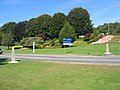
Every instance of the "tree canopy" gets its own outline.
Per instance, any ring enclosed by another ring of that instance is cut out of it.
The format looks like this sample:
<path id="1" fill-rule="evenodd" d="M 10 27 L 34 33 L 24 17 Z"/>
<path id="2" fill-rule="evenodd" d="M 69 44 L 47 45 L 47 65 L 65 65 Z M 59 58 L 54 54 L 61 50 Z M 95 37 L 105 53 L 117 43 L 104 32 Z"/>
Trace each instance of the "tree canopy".
<path id="1" fill-rule="evenodd" d="M 46 14 L 42 15 L 36 18 L 33 18 L 27 22 L 26 29 L 26 36 L 32 37 L 35 36 L 39 36 L 41 34 L 45 36 L 45 37 L 49 37 L 49 31 L 50 25 L 50 21 L 52 17 L 50 15 Z"/>
<path id="2" fill-rule="evenodd" d="M 13 34 L 9 33 L 5 33 L 7 34 L 4 34 L 2 41 L 2 45 L 7 46 L 8 46 L 8 50 L 9 48 L 9 46 L 13 46 L 14 45 L 14 41 Z"/>
<path id="3" fill-rule="evenodd" d="M 77 36 L 86 34 L 87 33 L 91 33 L 93 30 L 93 26 L 90 19 L 90 16 L 87 10 L 80 7 L 81 8 L 75 8 L 70 11 L 68 15 L 68 20 L 69 22 L 73 27 L 75 31 Z"/>
<path id="4" fill-rule="evenodd" d="M 120 34 L 120 23 L 116 22 L 114 23 L 104 23 L 104 24 L 99 26 L 95 28 L 94 29 L 94 33 L 98 32 L 97 33 L 99 34 L 100 33 L 108 34 L 106 33 L 111 34 Z"/>
<path id="5" fill-rule="evenodd" d="M 73 28 L 69 23 L 70 22 L 66 22 L 64 26 L 60 32 L 59 37 L 59 41 L 62 45 L 63 41 L 63 38 L 71 38 L 72 40 L 72 42 L 74 42 L 76 38 L 76 36 L 75 32 Z"/>
<path id="6" fill-rule="evenodd" d="M 51 20 L 50 34 L 50 37 L 53 38 L 58 38 L 59 34 L 65 23 L 67 18 L 66 17 L 64 14 L 65 13 L 63 13 L 57 12 L 59 13 L 55 13 Z"/>

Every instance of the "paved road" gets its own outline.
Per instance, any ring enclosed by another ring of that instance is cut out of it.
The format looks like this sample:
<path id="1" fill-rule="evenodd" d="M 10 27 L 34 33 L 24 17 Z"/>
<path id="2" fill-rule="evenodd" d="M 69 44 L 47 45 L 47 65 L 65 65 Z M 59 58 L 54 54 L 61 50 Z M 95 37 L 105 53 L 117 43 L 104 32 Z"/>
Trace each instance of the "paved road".
<path id="1" fill-rule="evenodd" d="M 72 63 L 87 64 L 100 64 L 115 65 L 120 65 L 120 56 L 112 56 L 114 55 L 110 56 L 81 56 L 67 55 L 47 55 L 43 54 L 45 55 L 41 54 L 16 54 L 15 58 L 16 56 L 16 59 L 19 59 L 30 60 L 37 61 L 41 61 L 56 62 L 61 62 Z M 4 55 L 0 55 L 0 58 L 11 58 L 11 55 L 10 54 L 6 54 Z"/>

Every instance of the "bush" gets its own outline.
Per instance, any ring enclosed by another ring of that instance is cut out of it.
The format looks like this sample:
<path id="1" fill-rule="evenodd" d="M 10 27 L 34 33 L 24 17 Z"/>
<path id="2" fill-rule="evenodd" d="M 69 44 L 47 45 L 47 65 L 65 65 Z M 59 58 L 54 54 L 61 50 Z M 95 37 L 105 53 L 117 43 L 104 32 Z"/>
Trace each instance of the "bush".
<path id="1" fill-rule="evenodd" d="M 94 37 L 94 38 L 88 41 L 87 43 L 89 44 L 93 42 L 97 42 L 95 41 L 99 40 L 99 37 Z"/>
<path id="2" fill-rule="evenodd" d="M 19 49 L 23 48 L 23 46 L 14 46 L 14 49 Z"/>
<path id="3" fill-rule="evenodd" d="M 26 37 L 28 38 L 23 38 L 20 43 L 22 45 L 27 48 L 32 48 L 33 44 L 34 41 L 35 43 L 39 48 L 39 44 L 40 45 L 44 43 L 43 39 L 42 41 L 40 37 Z"/>
<path id="4" fill-rule="evenodd" d="M 85 41 L 89 41 L 90 39 L 90 37 L 91 33 L 88 33 L 84 35 L 86 36 L 82 39 Z"/>

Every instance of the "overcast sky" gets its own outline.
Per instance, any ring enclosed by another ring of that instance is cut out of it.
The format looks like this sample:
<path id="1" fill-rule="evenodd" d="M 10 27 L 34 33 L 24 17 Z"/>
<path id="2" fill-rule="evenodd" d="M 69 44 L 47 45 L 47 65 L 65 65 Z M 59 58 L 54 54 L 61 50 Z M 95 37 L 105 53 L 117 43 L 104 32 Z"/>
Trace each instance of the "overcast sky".
<path id="1" fill-rule="evenodd" d="M 112 22 L 120 22 L 120 0 L 0 0 L 0 26 L 6 23 L 11 22 L 18 22 L 28 20 L 32 18 L 37 17 L 43 14 L 48 14 L 52 16 L 53 16 L 53 14 L 57 12 L 61 12 L 65 14 L 66 15 L 68 15 L 69 11 L 74 8 L 77 7 L 82 7 L 88 10 L 89 13 L 91 17 L 92 22 L 94 25 L 95 26 L 101 25 L 105 23 Z"/>

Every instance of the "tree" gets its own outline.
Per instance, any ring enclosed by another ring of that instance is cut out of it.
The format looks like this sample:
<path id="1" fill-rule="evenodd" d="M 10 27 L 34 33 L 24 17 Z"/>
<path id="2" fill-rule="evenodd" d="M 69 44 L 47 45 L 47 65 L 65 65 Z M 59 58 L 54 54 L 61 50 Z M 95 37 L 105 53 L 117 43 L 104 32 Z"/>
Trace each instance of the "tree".
<path id="1" fill-rule="evenodd" d="M 49 33 L 50 21 L 52 17 L 49 15 L 45 14 L 40 16 L 39 17 L 30 19 L 27 23 L 26 26 L 26 33 L 25 31 L 26 35 L 26 36 L 31 37 L 38 36 L 42 34 L 43 35 L 46 37 L 49 37 Z"/>
<path id="2" fill-rule="evenodd" d="M 59 37 L 59 41 L 62 45 L 63 41 L 63 38 L 71 38 L 72 40 L 72 42 L 74 42 L 76 38 L 76 36 L 75 32 L 73 28 L 69 23 L 70 22 L 66 22 L 64 26 L 60 32 Z"/>
<path id="3" fill-rule="evenodd" d="M 116 23 L 105 23 L 102 25 L 97 26 L 99 27 L 94 28 L 94 32 L 97 32 L 107 34 L 105 33 L 114 34 L 120 34 L 120 23 L 118 22 L 114 22 Z"/>
<path id="4" fill-rule="evenodd" d="M 7 33 L 11 33 L 16 29 L 16 25 L 18 25 L 14 22 L 10 22 L 5 24 L 1 27 L 1 31 L 5 34 Z"/>
<path id="5" fill-rule="evenodd" d="M 0 46 L 1 44 L 3 34 L 0 30 Z"/>
<path id="6" fill-rule="evenodd" d="M 15 42 L 20 42 L 20 40 L 24 37 L 25 29 L 26 21 L 22 22 L 16 23 L 15 22 L 11 22 L 4 24 L 1 28 L 1 32 L 5 33 L 3 34 L 11 33 L 13 37 Z"/>
<path id="7" fill-rule="evenodd" d="M 31 37 L 35 36 L 36 27 L 35 29 L 34 24 L 36 18 L 33 18 L 31 19 L 26 23 L 26 25 L 25 29 L 26 27 L 25 32 L 25 37 Z"/>
<path id="8" fill-rule="evenodd" d="M 73 27 L 76 33 L 77 37 L 80 35 L 83 35 L 87 33 L 91 33 L 93 30 L 93 26 L 90 19 L 90 16 L 87 10 L 80 7 L 81 8 L 75 8 L 70 11 L 68 15 L 68 20 L 69 22 Z"/>
<path id="9" fill-rule="evenodd" d="M 46 38 L 49 37 L 50 26 L 50 22 L 52 17 L 50 15 L 46 14 L 45 14 L 43 15 L 42 15 L 36 18 L 35 23 L 35 28 L 37 28 L 36 32 L 36 36 L 39 35 L 44 35 Z"/>
<path id="10" fill-rule="evenodd" d="M 53 38 L 58 38 L 60 32 L 62 28 L 63 28 L 67 18 L 66 17 L 64 14 L 65 13 L 61 13 L 57 12 L 59 13 L 55 13 L 53 17 L 52 17 L 50 29 L 50 37 Z"/>
<path id="11" fill-rule="evenodd" d="M 4 38 L 3 38 L 3 44 L 5 42 L 5 44 L 4 45 L 6 45 L 7 42 L 8 42 L 8 44 L 9 44 L 10 42 L 7 41 L 4 41 L 5 40 L 7 39 L 8 40 L 9 35 L 13 35 L 11 36 L 13 38 L 14 41 L 16 37 L 15 32 L 16 31 L 16 26 L 18 25 L 15 22 L 10 22 L 5 24 L 1 27 L 1 31 L 5 35 L 3 36 Z M 9 45 L 7 45 L 8 47 Z M 18 34 L 20 34 L 18 33 Z M 7 35 L 8 35 L 8 36 Z M 6 37 L 5 36 L 6 36 Z"/>
<path id="12" fill-rule="evenodd" d="M 4 35 L 2 39 L 2 45 L 7 46 L 8 46 L 8 50 L 9 48 L 9 46 L 13 46 L 14 45 L 14 41 L 13 34 L 9 33 L 8 33 L 4 34 Z"/>
<path id="13" fill-rule="evenodd" d="M 14 40 L 17 42 L 21 42 L 20 41 L 25 35 L 25 28 L 27 21 L 22 21 L 24 22 L 19 22 L 16 26 L 16 28 L 13 32 L 14 36 Z"/>

